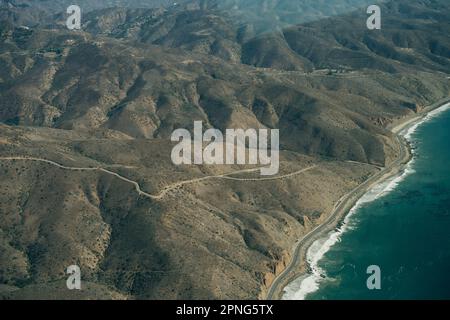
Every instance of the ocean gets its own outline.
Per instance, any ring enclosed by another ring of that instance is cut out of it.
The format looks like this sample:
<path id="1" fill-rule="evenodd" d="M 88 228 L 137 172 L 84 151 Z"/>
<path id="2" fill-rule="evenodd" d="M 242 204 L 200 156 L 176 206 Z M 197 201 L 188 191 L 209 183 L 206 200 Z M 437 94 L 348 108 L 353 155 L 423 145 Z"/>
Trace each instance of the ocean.
<path id="1" fill-rule="evenodd" d="M 346 299 L 450 299 L 450 104 L 432 112 L 421 122 L 400 133 L 409 140 L 414 150 L 414 158 L 400 175 L 378 185 L 363 196 L 349 213 L 340 227 L 315 243 L 308 249 L 307 258 L 311 268 L 311 273 L 294 281 L 285 288 L 283 299 L 293 300 L 306 299 Z M 367 286 L 367 280 L 371 274 L 367 274 L 367 268 L 373 265 L 379 266 L 381 289 L 369 290 Z"/>

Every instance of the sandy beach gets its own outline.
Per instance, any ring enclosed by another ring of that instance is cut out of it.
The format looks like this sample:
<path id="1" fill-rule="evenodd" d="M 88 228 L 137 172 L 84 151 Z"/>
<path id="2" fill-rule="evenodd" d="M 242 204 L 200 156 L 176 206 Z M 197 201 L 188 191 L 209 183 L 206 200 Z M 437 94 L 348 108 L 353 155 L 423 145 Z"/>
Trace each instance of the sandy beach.
<path id="1" fill-rule="evenodd" d="M 432 111 L 450 103 L 450 97 L 439 101 L 425 108 L 419 114 L 415 114 L 396 120 L 386 128 L 393 132 L 396 136 L 399 148 L 399 157 L 388 166 L 384 168 L 372 176 L 367 180 L 339 199 L 326 221 L 315 228 L 298 241 L 295 245 L 292 254 L 292 259 L 289 265 L 273 281 L 267 293 L 265 298 L 269 300 L 281 299 L 283 294 L 283 290 L 288 284 L 297 279 L 302 280 L 308 276 L 309 267 L 307 261 L 307 256 L 308 250 L 315 241 L 322 238 L 336 228 L 343 220 L 358 201 L 362 197 L 375 186 L 383 182 L 396 176 L 405 169 L 406 166 L 412 158 L 412 153 L 408 141 L 403 137 L 399 135 L 399 133 L 422 122 L 427 115 Z"/>

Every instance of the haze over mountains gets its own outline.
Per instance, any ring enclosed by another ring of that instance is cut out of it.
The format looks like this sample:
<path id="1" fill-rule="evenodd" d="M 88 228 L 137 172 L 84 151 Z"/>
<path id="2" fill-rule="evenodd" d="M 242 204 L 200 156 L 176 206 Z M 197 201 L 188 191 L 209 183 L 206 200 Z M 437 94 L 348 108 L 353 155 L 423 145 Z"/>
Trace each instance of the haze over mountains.
<path id="1" fill-rule="evenodd" d="M 146 9 L 155 8 L 164 8 L 168 10 L 174 10 L 199 9 L 213 11 L 219 11 L 223 14 L 233 15 L 236 23 L 250 23 L 266 30 L 270 27 L 301 23 L 348 12 L 366 5 L 377 3 L 366 0 L 333 0 L 329 1 L 321 0 L 317 1 L 307 0 L 300 1 L 282 0 L 226 0 L 222 1 L 214 0 L 183 0 L 179 1 L 157 0 L 105 0 L 93 1 L 81 0 L 76 2 L 86 13 L 94 10 L 110 8 Z M 38 1 L 32 0 L 1 0 L 2 7 L 9 9 L 11 13 L 20 11 L 22 15 L 27 12 L 34 11 L 40 11 L 48 16 L 64 12 L 73 2 L 66 0 L 57 0 L 53 1 L 47 0 Z M 44 22 L 35 20 L 34 23 L 39 24 Z"/>
<path id="2" fill-rule="evenodd" d="M 400 117 L 420 111 L 422 107 L 448 96 L 450 85 L 450 13 L 448 1 L 395 1 L 382 4 L 382 30 L 369 31 L 366 27 L 366 1 L 278 1 L 184 1 L 175 5 L 160 1 L 78 1 L 84 11 L 82 31 L 68 31 L 64 26 L 66 1 L 2 1 L 0 31 L 0 158 L 19 155 L 55 161 L 71 168 L 105 167 L 136 182 L 151 195 L 180 182 L 230 172 L 241 167 L 174 167 L 170 160 L 170 134 L 177 128 L 191 129 L 195 120 L 202 120 L 207 128 L 279 128 L 282 160 L 280 176 L 311 168 L 294 176 L 268 182 L 242 182 L 213 179 L 181 185 L 158 200 L 139 195 L 132 185 L 106 172 L 69 171 L 36 161 L 1 161 L 0 214 L 0 293 L 11 298 L 63 295 L 73 299 L 78 294 L 64 291 L 64 269 L 75 262 L 81 266 L 90 285 L 85 297 L 124 298 L 261 298 L 271 281 L 288 260 L 293 242 L 324 219 L 336 200 L 381 167 L 395 159 L 398 148 L 386 126 Z"/>

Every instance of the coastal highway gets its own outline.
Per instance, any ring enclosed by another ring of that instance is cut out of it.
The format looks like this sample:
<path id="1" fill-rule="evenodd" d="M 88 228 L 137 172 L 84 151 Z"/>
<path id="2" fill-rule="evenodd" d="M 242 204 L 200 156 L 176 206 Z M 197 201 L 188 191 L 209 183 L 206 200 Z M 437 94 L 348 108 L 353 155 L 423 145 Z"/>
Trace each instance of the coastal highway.
<path id="1" fill-rule="evenodd" d="M 296 243 L 292 258 L 288 266 L 280 274 L 276 276 L 269 288 L 265 298 L 268 300 L 280 299 L 285 286 L 298 277 L 304 274 L 307 269 L 306 253 L 309 248 L 315 241 L 328 232 L 332 231 L 345 216 L 354 205 L 367 191 L 372 186 L 401 172 L 412 157 L 411 150 L 407 141 L 398 134 L 410 125 L 422 119 L 430 112 L 441 107 L 444 107 L 450 104 L 450 98 L 446 97 L 427 107 L 420 114 L 416 114 L 406 118 L 397 123 L 387 127 L 396 137 L 397 143 L 399 147 L 399 154 L 396 160 L 392 162 L 389 166 L 383 168 L 377 173 L 338 200 L 326 221 L 318 226 L 307 234 Z"/>
<path id="2" fill-rule="evenodd" d="M 321 224 L 307 234 L 296 243 L 292 258 L 289 264 L 274 280 L 269 288 L 265 298 L 268 300 L 280 299 L 285 286 L 302 274 L 301 271 L 306 270 L 307 264 L 306 257 L 308 248 L 319 238 L 328 232 L 332 231 L 345 216 L 358 200 L 361 196 L 365 194 L 370 187 L 379 182 L 397 174 L 403 169 L 404 165 L 408 163 L 411 158 L 411 154 L 408 143 L 401 136 L 396 135 L 396 139 L 399 147 L 399 155 L 395 161 L 372 176 L 367 180 L 345 195 L 336 203 L 330 215 L 325 222 Z"/>

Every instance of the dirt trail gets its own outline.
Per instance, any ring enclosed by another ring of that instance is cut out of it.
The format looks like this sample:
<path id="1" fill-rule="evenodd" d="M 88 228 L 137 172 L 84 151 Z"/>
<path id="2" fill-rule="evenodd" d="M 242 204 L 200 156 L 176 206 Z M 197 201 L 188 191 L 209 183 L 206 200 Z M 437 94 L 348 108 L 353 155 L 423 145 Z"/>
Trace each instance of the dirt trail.
<path id="1" fill-rule="evenodd" d="M 313 165 L 309 167 L 301 169 L 291 173 L 275 177 L 265 178 L 242 178 L 230 177 L 233 175 L 244 173 L 251 173 L 259 170 L 262 168 L 245 169 L 222 174 L 202 177 L 173 183 L 163 188 L 158 194 L 154 195 L 148 193 L 142 190 L 138 182 L 127 178 L 117 173 L 101 167 L 69 167 L 47 159 L 32 157 L 17 156 L 13 157 L 0 157 L 0 161 L 12 161 L 16 160 L 21 161 L 33 161 L 46 163 L 57 167 L 61 169 L 75 171 L 100 171 L 114 176 L 121 180 L 134 185 L 136 191 L 139 195 L 144 196 L 153 200 L 161 200 L 171 191 L 187 184 L 195 183 L 210 179 L 225 179 L 239 181 L 251 181 L 255 182 L 264 181 L 270 181 L 289 178 L 302 173 L 308 171 L 317 167 L 317 165 Z"/>

